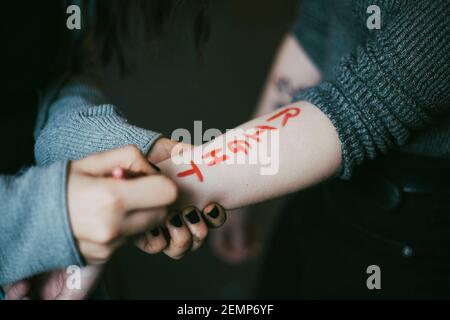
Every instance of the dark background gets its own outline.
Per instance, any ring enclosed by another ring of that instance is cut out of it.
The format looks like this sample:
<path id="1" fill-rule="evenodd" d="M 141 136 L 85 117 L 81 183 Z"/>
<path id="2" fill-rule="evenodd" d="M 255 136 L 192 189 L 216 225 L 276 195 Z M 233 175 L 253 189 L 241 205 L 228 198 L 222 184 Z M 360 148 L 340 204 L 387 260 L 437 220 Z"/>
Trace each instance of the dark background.
<path id="1" fill-rule="evenodd" d="M 142 59 L 134 73 L 124 78 L 120 77 L 116 66 L 112 65 L 105 69 L 106 94 L 124 111 L 131 123 L 160 132 L 170 137 L 172 130 L 184 127 L 192 132 L 194 120 L 203 120 L 203 129 L 216 128 L 223 130 L 233 127 L 249 119 L 256 105 L 277 48 L 284 34 L 288 31 L 297 12 L 295 0 L 274 1 L 268 0 L 212 0 L 210 14 L 213 26 L 202 64 L 198 62 L 193 42 L 191 10 L 187 5 L 176 14 L 174 25 L 168 30 L 158 51 L 151 59 Z M 189 255 L 181 261 L 173 261 L 163 255 L 150 256 L 142 253 L 130 245 L 119 251 L 113 262 L 112 270 L 114 295 L 119 298 L 250 298 L 257 281 L 261 258 L 236 266 L 227 265 L 212 254 L 211 246 L 207 243 L 200 251 Z M 259 209 L 258 215 L 263 219 L 265 215 L 264 209 Z"/>

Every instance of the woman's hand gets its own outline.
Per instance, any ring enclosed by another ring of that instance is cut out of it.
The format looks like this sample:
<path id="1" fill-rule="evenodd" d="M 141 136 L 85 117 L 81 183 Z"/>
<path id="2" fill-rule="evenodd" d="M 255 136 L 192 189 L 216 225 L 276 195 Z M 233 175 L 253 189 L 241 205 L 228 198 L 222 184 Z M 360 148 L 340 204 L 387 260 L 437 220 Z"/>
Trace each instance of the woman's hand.
<path id="1" fill-rule="evenodd" d="M 210 204 L 201 211 L 197 208 L 191 207 L 184 208 L 181 212 L 172 212 L 168 221 L 162 228 L 159 227 L 149 231 L 137 241 L 137 246 L 145 252 L 152 254 L 163 252 L 168 256 L 174 259 L 181 259 L 187 252 L 197 250 L 204 242 L 209 232 L 209 228 L 216 228 L 222 226 L 226 219 L 226 212 L 219 204 Z M 179 142 L 173 141 L 166 138 L 161 138 L 155 143 L 147 157 L 150 162 L 157 164 L 162 161 L 169 159 L 173 149 Z M 182 148 L 193 148 L 189 145 L 182 145 Z"/>
<path id="2" fill-rule="evenodd" d="M 201 213 L 197 208 L 191 207 L 186 208 L 181 212 L 174 213 L 164 227 L 154 229 L 148 232 L 137 242 L 137 246 L 145 252 L 152 254 L 163 252 L 168 256 L 177 260 L 182 258 L 187 252 L 197 250 L 204 242 L 211 228 L 216 228 L 222 226 L 226 218 L 225 210 L 220 206 L 216 204 L 210 204 Z"/>
<path id="3" fill-rule="evenodd" d="M 100 264 L 106 262 L 115 250 L 125 242 L 128 237 L 135 236 L 160 225 L 167 220 L 167 206 L 171 204 L 176 200 L 177 194 L 176 186 L 170 179 L 163 176 L 153 169 L 145 158 L 136 147 L 130 146 L 120 149 L 95 155 L 71 163 L 68 181 L 68 205 L 70 221 L 73 233 L 81 254 L 88 264 Z M 111 172 L 119 166 L 125 170 L 143 175 L 142 177 L 126 180 L 118 180 L 111 177 Z"/>
<path id="4" fill-rule="evenodd" d="M 91 293 L 101 274 L 102 264 L 107 261 L 114 251 L 130 237 L 139 234 L 162 224 L 167 220 L 167 210 L 166 206 L 171 204 L 176 200 L 177 192 L 176 187 L 171 180 L 159 174 L 136 147 L 130 146 L 119 149 L 94 155 L 81 160 L 71 162 L 69 170 L 67 196 L 70 225 L 80 253 L 89 265 L 81 270 L 81 288 L 76 291 L 65 286 L 68 275 L 65 270 L 58 270 L 38 275 L 32 278 L 19 281 L 7 288 L 7 298 L 12 300 L 33 298 L 44 299 L 84 299 Z M 119 167 L 129 172 L 139 174 L 140 178 L 128 180 L 117 180 L 112 177 L 112 172 Z"/>

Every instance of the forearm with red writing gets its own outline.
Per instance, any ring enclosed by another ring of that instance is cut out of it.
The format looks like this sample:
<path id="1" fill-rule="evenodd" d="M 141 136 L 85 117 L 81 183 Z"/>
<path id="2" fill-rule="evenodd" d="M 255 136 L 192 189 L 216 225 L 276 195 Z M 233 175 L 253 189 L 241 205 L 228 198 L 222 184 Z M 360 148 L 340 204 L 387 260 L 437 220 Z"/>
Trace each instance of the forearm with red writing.
<path id="1" fill-rule="evenodd" d="M 180 157 L 174 157 L 159 164 L 162 171 L 176 182 L 179 188 L 179 199 L 177 204 L 180 208 L 191 205 L 201 208 L 212 202 L 218 203 L 227 209 L 242 207 L 296 191 L 318 183 L 335 174 L 339 169 L 341 162 L 341 147 L 337 133 L 331 122 L 319 109 L 307 102 L 298 102 L 261 117 L 250 121 L 204 145 L 196 147 L 188 157 L 185 151 L 182 163 Z"/>

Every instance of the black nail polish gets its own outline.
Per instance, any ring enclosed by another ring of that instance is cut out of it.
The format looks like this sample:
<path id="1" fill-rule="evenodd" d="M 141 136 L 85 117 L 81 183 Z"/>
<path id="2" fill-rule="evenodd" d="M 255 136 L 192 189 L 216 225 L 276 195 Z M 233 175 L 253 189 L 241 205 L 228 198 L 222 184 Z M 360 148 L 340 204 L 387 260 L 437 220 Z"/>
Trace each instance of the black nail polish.
<path id="1" fill-rule="evenodd" d="M 157 166 L 156 165 L 149 161 L 149 163 L 152 167 L 154 169 L 158 172 L 161 172 L 161 169 Z"/>
<path id="2" fill-rule="evenodd" d="M 182 221 L 179 215 L 178 214 L 174 216 L 170 221 L 170 223 L 174 226 L 178 228 L 182 227 L 183 225 Z"/>
<path id="3" fill-rule="evenodd" d="M 187 218 L 187 219 L 191 224 L 195 224 L 200 222 L 200 218 L 196 210 L 194 209 L 184 216 Z"/>
<path id="4" fill-rule="evenodd" d="M 160 229 L 158 228 L 156 228 L 150 231 L 153 237 L 158 237 L 160 234 Z"/>
<path id="5" fill-rule="evenodd" d="M 214 218 L 214 219 L 218 217 L 220 213 L 219 208 L 218 210 L 217 206 L 213 206 L 215 207 L 207 214 L 211 217 Z"/>

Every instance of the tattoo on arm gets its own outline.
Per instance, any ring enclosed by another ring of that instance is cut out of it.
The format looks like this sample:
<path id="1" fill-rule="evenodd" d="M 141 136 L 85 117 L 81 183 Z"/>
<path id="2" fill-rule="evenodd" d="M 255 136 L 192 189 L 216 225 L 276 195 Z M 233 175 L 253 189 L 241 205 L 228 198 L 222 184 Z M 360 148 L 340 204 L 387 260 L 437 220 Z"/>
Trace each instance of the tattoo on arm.
<path id="1" fill-rule="evenodd" d="M 280 96 L 280 100 L 275 102 L 275 106 L 274 104 L 275 109 L 278 109 L 284 106 L 291 101 L 295 94 L 300 88 L 295 88 L 290 78 L 284 77 L 279 77 L 275 82 L 275 86 L 276 90 Z"/>

